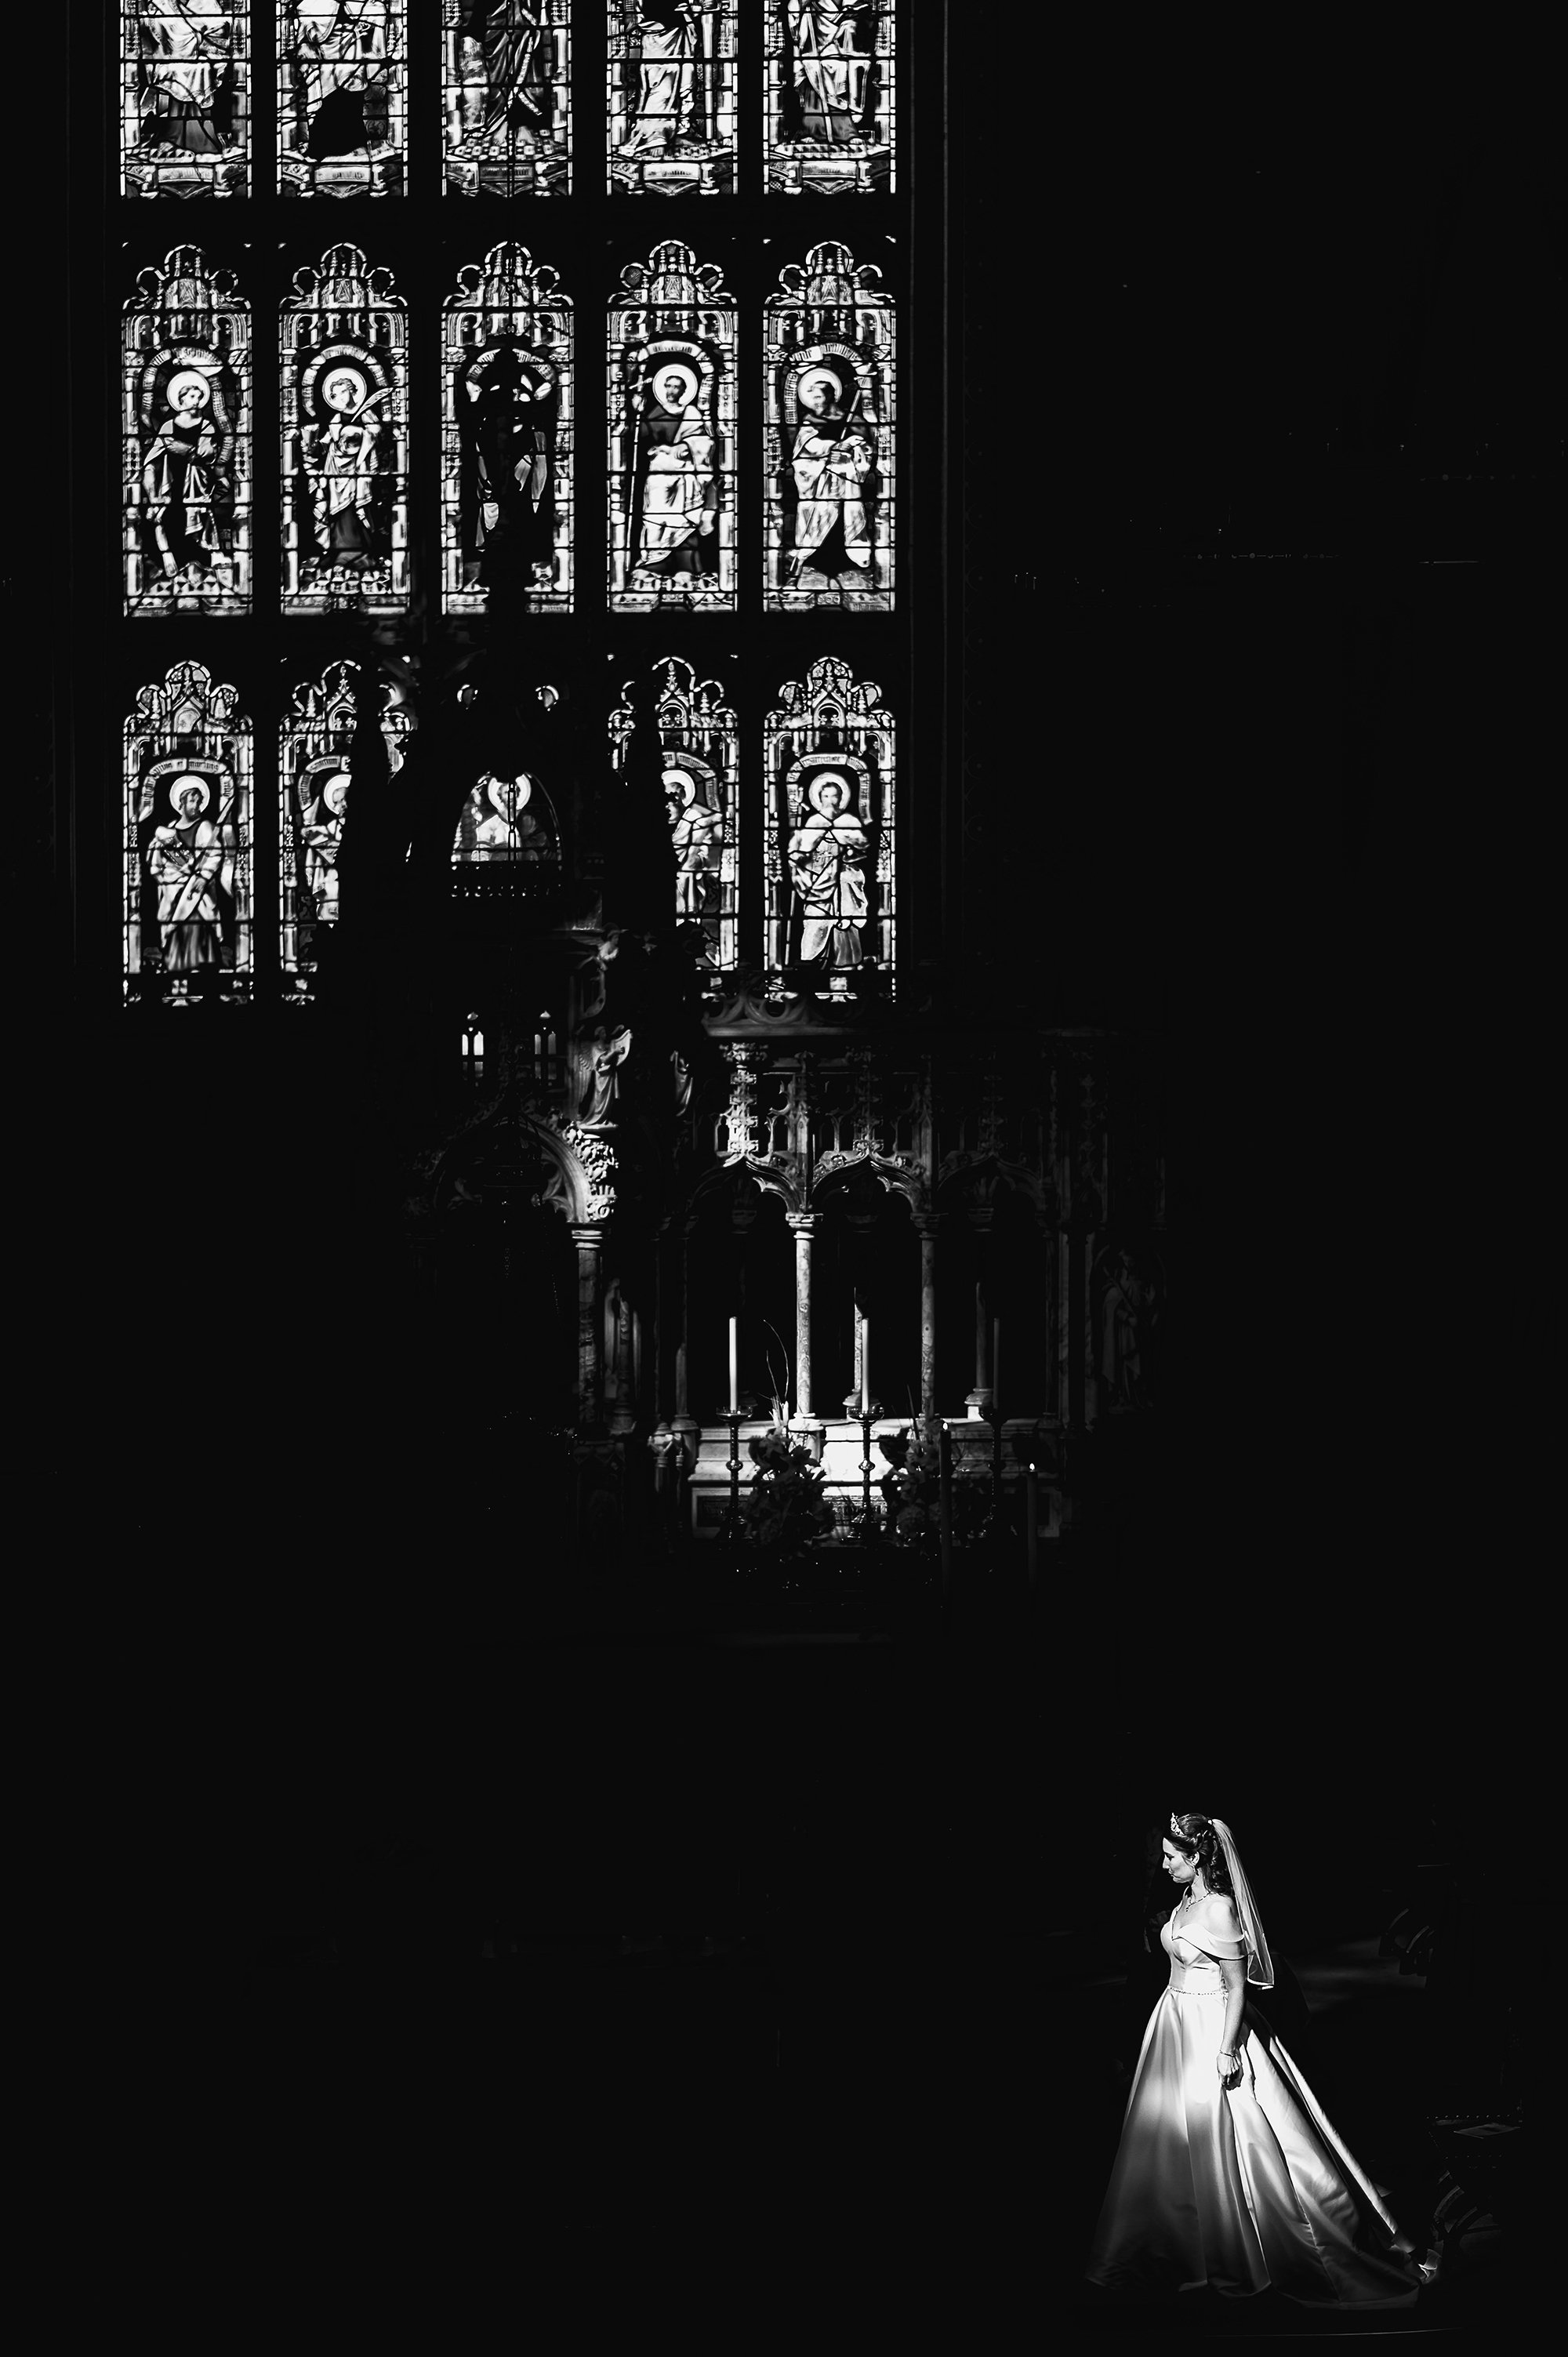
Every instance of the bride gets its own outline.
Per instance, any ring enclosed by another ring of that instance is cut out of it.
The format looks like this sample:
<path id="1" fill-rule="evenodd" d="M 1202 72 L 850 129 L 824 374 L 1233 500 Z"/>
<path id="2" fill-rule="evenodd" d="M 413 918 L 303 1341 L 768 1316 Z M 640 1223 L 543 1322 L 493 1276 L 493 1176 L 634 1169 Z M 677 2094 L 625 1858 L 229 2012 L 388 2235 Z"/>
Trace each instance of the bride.
<path id="1" fill-rule="evenodd" d="M 1131 2088 L 1117 2155 L 1089 2253 L 1088 2279 L 1110 2291 L 1144 2297 L 1207 2286 L 1231 2298 L 1272 2289 L 1305 2305 L 1409 2307 L 1430 2272 L 1335 2130 L 1250 1992 L 1272 1989 L 1274 1974 L 1265 1937 L 1228 1826 L 1200 1814 L 1172 1815 L 1164 1867 L 1182 1894 L 1160 1936 L 1171 1960 L 1171 1977 L 1149 2020 Z"/>

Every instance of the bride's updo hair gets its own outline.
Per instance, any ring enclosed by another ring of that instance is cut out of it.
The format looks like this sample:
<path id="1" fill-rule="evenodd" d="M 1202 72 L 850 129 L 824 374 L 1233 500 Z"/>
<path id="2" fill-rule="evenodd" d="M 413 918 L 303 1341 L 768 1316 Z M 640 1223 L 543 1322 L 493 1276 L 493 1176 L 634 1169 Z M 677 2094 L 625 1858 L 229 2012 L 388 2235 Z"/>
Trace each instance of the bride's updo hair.
<path id="1" fill-rule="evenodd" d="M 1180 1831 L 1173 1829 L 1167 1835 L 1173 1846 L 1187 1856 L 1196 1856 L 1208 1890 L 1233 1898 L 1234 1894 L 1227 1868 L 1222 1845 L 1208 1817 L 1192 1813 L 1178 1815 L 1174 1822 Z"/>

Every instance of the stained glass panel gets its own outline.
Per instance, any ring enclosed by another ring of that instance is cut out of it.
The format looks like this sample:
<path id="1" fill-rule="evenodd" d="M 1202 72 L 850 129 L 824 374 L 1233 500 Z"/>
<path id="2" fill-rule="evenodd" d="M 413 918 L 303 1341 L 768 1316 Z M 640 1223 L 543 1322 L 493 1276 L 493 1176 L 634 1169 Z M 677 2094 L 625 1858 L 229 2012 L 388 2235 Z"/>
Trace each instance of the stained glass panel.
<path id="1" fill-rule="evenodd" d="M 394 294 L 392 272 L 370 265 L 358 246 L 339 244 L 295 274 L 295 296 L 283 305 L 282 350 L 283 609 L 287 612 L 399 613 L 408 603 L 407 307 Z"/>
<path id="2" fill-rule="evenodd" d="M 123 332 L 124 539 L 125 611 L 133 617 L 244 613 L 250 608 L 252 543 L 252 361 L 249 306 L 236 295 L 231 273 L 210 269 L 200 249 L 188 245 L 171 250 L 162 265 L 140 273 L 137 294 L 124 307 Z"/>
<path id="3" fill-rule="evenodd" d="M 556 291 L 556 273 L 514 242 L 493 246 L 481 264 L 464 265 L 443 317 L 443 597 L 446 612 L 484 612 L 494 591 L 534 612 L 569 612 L 572 608 L 572 493 L 574 443 L 573 314 L 569 299 Z"/>
<path id="4" fill-rule="evenodd" d="M 126 998 L 163 997 L 177 1003 L 202 996 L 239 996 L 248 994 L 252 963 L 252 725 L 238 710 L 234 687 L 216 684 L 201 663 L 188 662 L 173 665 L 162 683 L 144 685 L 124 725 L 124 948 Z"/>
<path id="5" fill-rule="evenodd" d="M 568 0 L 443 0 L 443 88 L 446 188 L 449 193 L 465 196 L 566 194 L 571 188 L 571 33 Z"/>
<path id="6" fill-rule="evenodd" d="M 735 192 L 736 144 L 736 10 L 733 0 L 607 0 L 608 191 L 613 194 L 709 195 Z"/>
<path id="7" fill-rule="evenodd" d="M 736 965 L 738 724 L 720 684 L 712 679 L 698 681 L 693 665 L 681 658 L 664 658 L 652 668 L 660 683 L 656 709 L 665 808 L 675 856 L 677 922 L 681 936 L 701 965 L 727 970 Z M 636 723 L 628 681 L 610 718 L 612 754 L 617 770 L 624 770 Z"/>
<path id="8" fill-rule="evenodd" d="M 277 0 L 278 139 L 279 193 L 285 196 L 340 198 L 403 194 L 406 170 L 406 0 Z"/>
<path id="9" fill-rule="evenodd" d="M 279 778 L 280 946 L 282 971 L 295 977 L 295 990 L 308 996 L 308 980 L 319 957 L 321 931 L 338 922 L 339 903 L 338 857 L 349 802 L 360 666 L 351 661 L 329 664 L 320 680 L 296 685 L 280 732 Z M 381 729 L 391 772 L 402 766 L 403 743 L 413 723 L 392 683 L 380 682 Z"/>
<path id="10" fill-rule="evenodd" d="M 765 306 L 764 362 L 765 470 L 765 608 L 777 611 L 831 607 L 857 611 L 890 611 L 893 605 L 895 470 L 894 300 L 879 289 L 880 270 L 856 262 L 846 245 L 830 241 L 811 248 L 803 266 L 791 264 L 779 273 L 780 290 Z"/>
<path id="11" fill-rule="evenodd" d="M 765 0 L 765 189 L 770 193 L 887 193 L 895 188 L 895 0 Z"/>
<path id="12" fill-rule="evenodd" d="M 736 311 L 718 264 L 699 264 L 691 247 L 672 241 L 655 247 L 647 264 L 630 264 L 621 274 L 625 292 L 612 299 L 608 327 L 610 383 L 609 582 L 611 609 L 627 613 L 674 607 L 733 612 L 736 598 L 734 479 L 736 421 L 735 361 Z"/>
<path id="13" fill-rule="evenodd" d="M 770 978 L 795 980 L 822 998 L 854 996 L 857 979 L 867 966 L 886 969 L 885 987 L 890 986 L 895 946 L 895 725 L 874 682 L 857 682 L 848 664 L 832 657 L 813 662 L 804 682 L 787 682 L 763 726 L 766 791 L 764 871 L 768 904 L 766 957 Z"/>
<path id="14" fill-rule="evenodd" d="M 251 81 L 249 0 L 120 0 L 122 192 L 129 199 L 248 196 Z"/>

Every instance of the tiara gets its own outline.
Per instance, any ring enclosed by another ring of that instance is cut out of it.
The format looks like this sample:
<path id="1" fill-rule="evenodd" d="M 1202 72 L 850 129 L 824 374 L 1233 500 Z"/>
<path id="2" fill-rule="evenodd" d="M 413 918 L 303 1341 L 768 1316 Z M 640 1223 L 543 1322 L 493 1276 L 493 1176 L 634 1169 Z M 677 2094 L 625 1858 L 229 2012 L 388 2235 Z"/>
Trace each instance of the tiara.
<path id="1" fill-rule="evenodd" d="M 1196 1835 L 1188 1835 L 1180 1824 L 1176 1814 L 1173 1813 L 1170 1819 L 1170 1830 L 1181 1839 L 1196 1841 L 1201 1839 L 1203 1832 L 1214 1833 L 1215 1829 L 1211 1820 Z"/>

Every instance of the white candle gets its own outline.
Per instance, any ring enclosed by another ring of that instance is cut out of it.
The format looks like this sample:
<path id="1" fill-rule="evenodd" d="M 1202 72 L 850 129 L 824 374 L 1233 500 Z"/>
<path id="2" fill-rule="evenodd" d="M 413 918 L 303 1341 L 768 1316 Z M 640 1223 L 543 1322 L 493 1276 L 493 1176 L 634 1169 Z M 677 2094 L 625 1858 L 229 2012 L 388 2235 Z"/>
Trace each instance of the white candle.
<path id="1" fill-rule="evenodd" d="M 1027 1467 L 1026 1486 L 1026 1565 L 1028 1584 L 1032 1588 L 1036 1581 L 1038 1549 L 1038 1482 L 1036 1466 L 1031 1462 Z"/>
<path id="2" fill-rule="evenodd" d="M 1002 1334 L 1002 1321 L 998 1315 L 993 1320 L 993 1380 L 992 1390 L 993 1405 L 1000 1415 L 1000 1352 Z"/>
<path id="3" fill-rule="evenodd" d="M 738 1414 L 738 1379 L 737 1339 L 738 1318 L 733 1314 L 729 1319 L 729 1407 L 731 1415 Z"/>
<path id="4" fill-rule="evenodd" d="M 870 1413 L 869 1368 L 869 1318 L 863 1315 L 860 1321 L 861 1334 L 861 1411 L 863 1417 Z"/>

